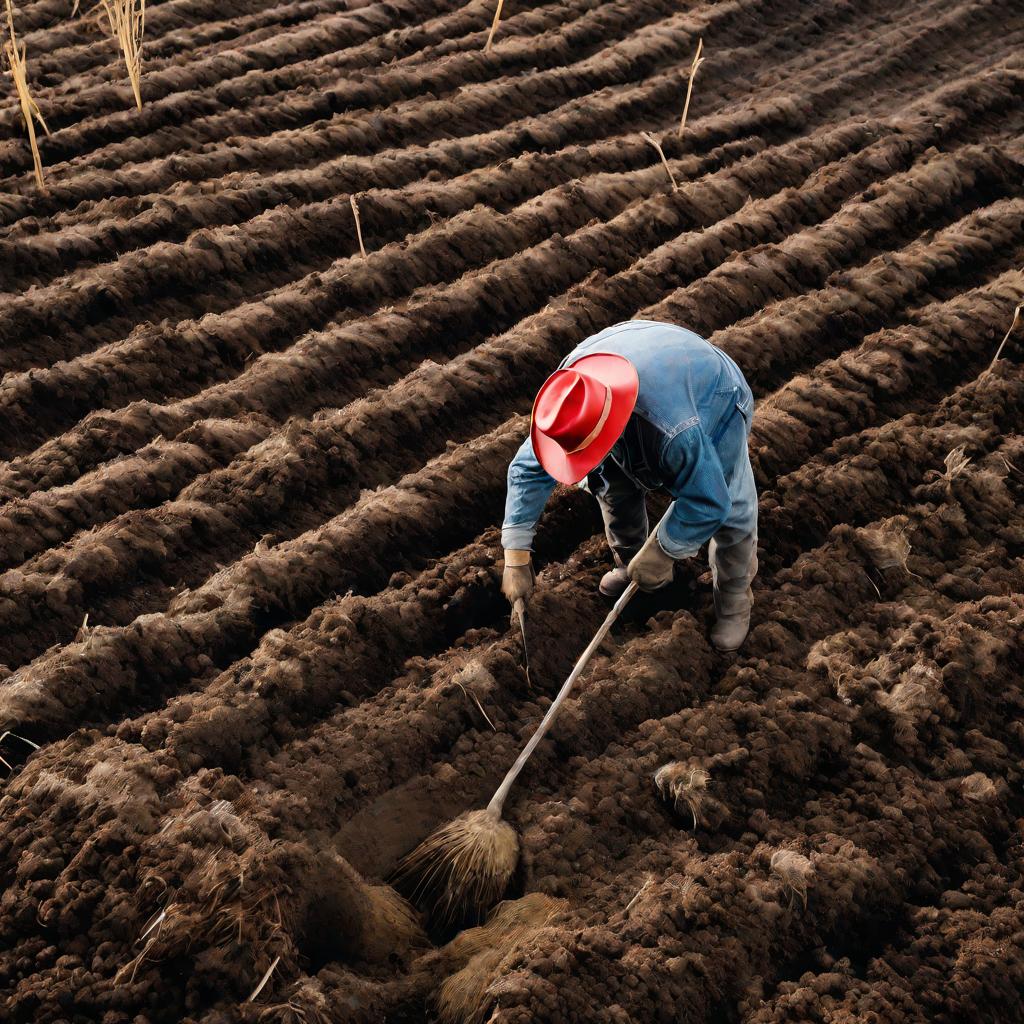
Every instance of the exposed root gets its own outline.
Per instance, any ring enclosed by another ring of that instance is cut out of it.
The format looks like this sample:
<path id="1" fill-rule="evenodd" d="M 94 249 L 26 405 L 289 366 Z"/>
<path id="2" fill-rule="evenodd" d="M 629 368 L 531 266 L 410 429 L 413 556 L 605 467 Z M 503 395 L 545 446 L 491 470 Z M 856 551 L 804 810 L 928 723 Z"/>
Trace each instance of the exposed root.
<path id="1" fill-rule="evenodd" d="M 661 798 L 672 803 L 674 809 L 678 811 L 681 805 L 685 805 L 689 810 L 693 819 L 693 829 L 698 828 L 701 820 L 700 813 L 710 777 L 706 770 L 697 766 L 689 766 L 680 762 L 670 762 L 657 771 L 654 778 L 656 787 Z"/>
<path id="2" fill-rule="evenodd" d="M 476 810 L 464 814 L 437 830 L 399 863 L 392 877 L 394 884 L 427 910 L 432 919 L 443 924 L 451 924 L 467 916 L 480 917 L 503 896 L 518 864 L 520 840 L 512 826 L 486 810 Z"/>
<path id="3" fill-rule="evenodd" d="M 799 899 L 805 911 L 807 904 L 807 884 L 813 869 L 810 860 L 801 854 L 791 850 L 779 850 L 772 854 L 770 865 L 772 872 L 779 877 L 789 892 L 789 905 L 791 909 L 795 899 Z"/>

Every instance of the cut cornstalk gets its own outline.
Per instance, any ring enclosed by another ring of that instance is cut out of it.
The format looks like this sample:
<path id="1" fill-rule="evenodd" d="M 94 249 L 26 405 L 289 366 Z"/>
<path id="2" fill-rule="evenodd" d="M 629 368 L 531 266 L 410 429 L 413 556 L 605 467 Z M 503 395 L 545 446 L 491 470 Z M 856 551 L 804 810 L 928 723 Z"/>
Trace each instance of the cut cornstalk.
<path id="1" fill-rule="evenodd" d="M 494 16 L 488 35 L 485 46 L 485 53 L 490 53 L 492 49 L 494 36 L 497 28 L 500 21 L 502 10 L 504 0 L 498 0 Z"/>
<path id="2" fill-rule="evenodd" d="M 701 56 L 703 44 L 701 37 L 698 42 L 698 47 L 690 69 L 684 108 L 681 118 L 680 125 L 680 135 L 685 130 L 692 93 L 693 83 L 697 72 L 705 59 Z"/>
<path id="3" fill-rule="evenodd" d="M 998 348 L 992 361 L 987 370 L 987 372 L 992 370 L 999 359 L 1004 347 L 1016 328 L 1018 324 L 1022 310 L 1024 310 L 1024 301 L 1016 307 L 1012 321 L 1010 326 Z"/>
<path id="4" fill-rule="evenodd" d="M 106 13 L 111 32 L 117 40 L 123 55 L 127 71 L 138 109 L 142 110 L 141 88 L 142 46 L 145 18 L 145 0 L 101 0 L 102 9 Z"/>
<path id="5" fill-rule="evenodd" d="M 367 253 L 365 247 L 362 234 L 360 217 L 357 202 L 355 195 L 350 195 L 350 203 L 354 217 L 355 224 L 360 251 L 363 258 L 367 258 Z"/>
<path id="6" fill-rule="evenodd" d="M 657 152 L 663 164 L 668 175 L 674 192 L 678 190 L 678 185 L 671 170 L 660 143 L 649 133 L 645 132 L 640 134 Z"/>
<path id="7" fill-rule="evenodd" d="M 38 105 L 30 93 L 27 80 L 26 49 L 24 44 L 19 48 L 15 33 L 11 0 L 6 0 L 6 8 L 8 20 L 10 39 L 4 46 L 19 102 L 33 158 L 34 172 L 37 184 L 41 191 L 47 192 L 35 128 L 36 119 L 45 132 L 49 132 Z"/>

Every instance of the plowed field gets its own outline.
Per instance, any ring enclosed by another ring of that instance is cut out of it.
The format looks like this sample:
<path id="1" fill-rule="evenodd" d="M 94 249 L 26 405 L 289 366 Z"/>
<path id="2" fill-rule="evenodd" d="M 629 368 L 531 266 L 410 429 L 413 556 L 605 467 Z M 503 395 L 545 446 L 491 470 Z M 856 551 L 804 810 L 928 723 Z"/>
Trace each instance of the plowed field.
<path id="1" fill-rule="evenodd" d="M 566 901 L 548 924 L 490 936 L 474 961 L 480 1021 L 589 1023 L 1024 1022 L 1024 327 L 988 369 L 1024 292 L 1024 14 L 1018 0 L 561 0 L 509 0 L 489 53 L 493 0 L 150 0 L 139 112 L 114 41 L 67 0 L 28 0 L 15 11 L 34 95 L 51 130 L 39 139 L 48 192 L 39 191 L 9 75 L 0 119 L 0 734 L 0 1019 L 14 1024 L 434 1021 L 441 985 L 470 959 L 451 931 L 417 936 L 385 882 L 398 860 L 439 824 L 486 801 L 607 611 L 595 584 L 609 562 L 594 501 L 575 489 L 555 492 L 536 541 L 540 584 L 529 615 L 530 679 L 501 593 L 499 536 L 507 463 L 524 436 L 534 391 L 566 351 L 601 327 L 637 316 L 685 324 L 730 353 L 758 398 L 751 444 L 762 504 L 753 629 L 738 658 L 710 648 L 711 591 L 703 558 L 680 565 L 671 590 L 636 600 L 524 773 L 505 809 L 524 846 L 511 897 L 537 892 Z M 658 797 L 653 774 L 673 760 L 707 784 L 675 807 Z M 678 125 L 697 39 L 705 46 L 685 133 Z M 367 256 L 360 253 L 350 197 L 356 196 Z"/>

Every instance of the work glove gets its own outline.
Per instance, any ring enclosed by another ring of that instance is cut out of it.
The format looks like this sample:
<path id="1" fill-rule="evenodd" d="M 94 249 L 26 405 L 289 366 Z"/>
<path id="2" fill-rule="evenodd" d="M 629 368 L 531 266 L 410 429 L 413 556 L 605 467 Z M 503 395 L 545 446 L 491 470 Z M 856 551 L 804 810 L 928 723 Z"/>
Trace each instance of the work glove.
<path id="1" fill-rule="evenodd" d="M 517 600 L 527 601 L 534 590 L 535 576 L 529 551 L 506 549 L 504 553 L 504 566 L 501 589 L 506 597 L 513 606 Z"/>
<path id="2" fill-rule="evenodd" d="M 632 581 L 636 582 L 640 589 L 648 592 L 660 589 L 672 581 L 674 569 L 674 559 L 665 552 L 656 538 L 640 552 L 628 563 L 627 571 Z"/>

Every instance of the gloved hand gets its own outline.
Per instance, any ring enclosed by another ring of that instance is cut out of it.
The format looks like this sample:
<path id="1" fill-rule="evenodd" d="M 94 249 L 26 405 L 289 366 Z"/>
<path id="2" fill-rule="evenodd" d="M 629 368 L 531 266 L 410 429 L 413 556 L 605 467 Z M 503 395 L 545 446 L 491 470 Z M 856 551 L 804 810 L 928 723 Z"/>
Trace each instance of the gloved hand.
<path id="1" fill-rule="evenodd" d="M 511 605 L 520 599 L 527 601 L 534 590 L 535 576 L 529 551 L 506 549 L 504 553 L 504 566 L 501 589 Z"/>
<path id="2" fill-rule="evenodd" d="M 662 588 L 672 581 L 674 569 L 674 559 L 665 552 L 656 538 L 629 562 L 627 569 L 630 579 L 637 583 L 641 590 L 649 592 Z"/>

